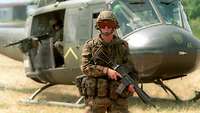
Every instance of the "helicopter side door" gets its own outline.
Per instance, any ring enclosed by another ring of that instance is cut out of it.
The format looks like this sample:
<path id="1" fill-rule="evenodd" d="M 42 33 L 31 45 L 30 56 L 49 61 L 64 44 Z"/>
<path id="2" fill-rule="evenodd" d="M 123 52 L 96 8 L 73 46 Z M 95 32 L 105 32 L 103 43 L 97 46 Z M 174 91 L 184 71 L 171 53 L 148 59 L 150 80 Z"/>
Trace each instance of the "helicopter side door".
<path id="1" fill-rule="evenodd" d="M 31 70 L 28 71 L 34 71 L 53 68 L 56 68 L 56 64 L 59 62 L 56 59 L 57 54 L 54 53 L 56 53 L 54 45 L 55 32 L 56 31 L 52 30 L 56 22 L 55 20 L 58 19 L 63 22 L 65 11 L 66 10 L 62 9 L 60 10 L 54 11 L 40 14 L 38 15 L 33 16 L 32 23 L 32 25 L 30 29 L 30 35 L 33 36 L 37 37 L 39 40 L 37 48 L 33 48 L 29 51 L 30 61 Z M 39 36 L 46 35 L 44 34 L 48 34 L 46 37 L 40 40 Z M 60 55 L 61 57 L 59 58 L 62 58 L 62 55 Z M 63 37 L 62 35 L 61 37 Z"/>
<path id="2" fill-rule="evenodd" d="M 89 39 L 97 35 L 98 31 L 95 29 L 96 19 L 98 15 L 101 10 L 105 9 L 105 4 L 93 4 L 88 6 L 80 8 L 76 8 L 68 9 L 67 13 L 66 11 L 65 21 L 66 21 L 64 29 L 64 52 L 65 67 L 74 69 L 74 68 L 78 69 L 76 68 L 80 69 L 80 65 L 82 48 L 83 44 Z"/>
<path id="3" fill-rule="evenodd" d="M 76 68 L 80 69 L 80 59 L 82 48 L 81 50 L 81 45 L 90 37 L 91 31 L 91 18 L 90 11 L 88 7 L 84 7 L 86 8 L 72 8 L 67 10 L 65 17 L 65 22 L 66 22 L 64 26 L 64 55 L 65 67 L 68 68 Z"/>

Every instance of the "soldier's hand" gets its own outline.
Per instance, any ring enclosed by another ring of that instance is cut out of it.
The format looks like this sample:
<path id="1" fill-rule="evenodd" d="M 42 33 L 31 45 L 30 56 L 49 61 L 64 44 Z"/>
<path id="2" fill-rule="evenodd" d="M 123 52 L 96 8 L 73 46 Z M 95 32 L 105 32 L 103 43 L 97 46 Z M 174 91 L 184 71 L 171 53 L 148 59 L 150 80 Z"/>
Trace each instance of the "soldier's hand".
<path id="1" fill-rule="evenodd" d="M 134 93 L 135 91 L 134 86 L 132 84 L 128 86 L 128 90 L 130 93 Z"/>
<path id="2" fill-rule="evenodd" d="M 109 77 L 110 78 L 113 80 L 117 80 L 117 76 L 118 77 L 122 78 L 121 77 L 120 73 L 119 73 L 116 71 L 112 69 L 108 68 L 107 74 Z"/>

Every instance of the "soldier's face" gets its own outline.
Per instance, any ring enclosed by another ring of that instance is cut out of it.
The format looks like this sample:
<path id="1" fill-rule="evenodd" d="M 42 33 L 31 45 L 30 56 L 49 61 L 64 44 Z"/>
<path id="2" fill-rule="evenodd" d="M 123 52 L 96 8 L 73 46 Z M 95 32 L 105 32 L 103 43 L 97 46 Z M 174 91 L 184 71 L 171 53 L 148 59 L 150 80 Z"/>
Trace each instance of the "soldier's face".
<path id="1" fill-rule="evenodd" d="M 54 25 L 54 27 L 53 27 L 55 31 L 57 31 L 63 28 L 59 25 Z"/>
<path id="2" fill-rule="evenodd" d="M 102 29 L 106 27 L 110 28 L 114 28 L 112 29 L 116 28 L 116 23 L 113 21 L 109 20 L 105 20 L 100 22 L 99 21 L 98 25 L 100 29 Z"/>
<path id="3" fill-rule="evenodd" d="M 112 34 L 115 29 L 116 25 L 115 26 L 115 22 L 111 21 L 106 21 L 108 20 L 104 21 L 103 21 L 99 23 L 99 27 L 102 34 L 107 35 Z"/>
<path id="4" fill-rule="evenodd" d="M 111 33 L 113 30 L 113 28 L 110 28 L 106 26 L 105 27 L 100 29 L 102 33 Z"/>

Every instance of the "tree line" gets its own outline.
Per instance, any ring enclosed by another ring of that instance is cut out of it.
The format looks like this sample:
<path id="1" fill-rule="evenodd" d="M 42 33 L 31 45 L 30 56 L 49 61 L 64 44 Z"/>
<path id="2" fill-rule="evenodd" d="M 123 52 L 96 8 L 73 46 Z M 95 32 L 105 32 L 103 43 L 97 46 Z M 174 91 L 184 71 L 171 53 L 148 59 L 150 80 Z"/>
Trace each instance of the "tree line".
<path id="1" fill-rule="evenodd" d="M 185 12 L 186 10 L 187 17 L 188 15 L 190 25 L 194 35 L 198 38 L 200 39 L 200 0 L 182 0 L 183 5 L 184 7 Z"/>
<path id="2" fill-rule="evenodd" d="M 200 0 L 182 0 L 185 10 L 187 14 L 190 19 L 195 19 L 200 18 Z"/>

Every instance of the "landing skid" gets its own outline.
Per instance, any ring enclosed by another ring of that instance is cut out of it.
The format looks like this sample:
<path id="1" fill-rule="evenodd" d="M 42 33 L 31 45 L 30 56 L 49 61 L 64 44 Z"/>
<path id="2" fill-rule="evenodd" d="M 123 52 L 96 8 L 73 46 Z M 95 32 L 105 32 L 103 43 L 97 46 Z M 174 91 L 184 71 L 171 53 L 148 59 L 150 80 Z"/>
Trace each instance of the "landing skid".
<path id="1" fill-rule="evenodd" d="M 57 85 L 55 84 L 48 83 L 46 84 L 34 92 L 30 97 L 26 99 L 20 100 L 20 103 L 25 104 L 43 104 L 50 105 L 65 106 L 70 107 L 81 108 L 85 106 L 84 102 L 83 104 L 84 98 L 84 96 L 82 96 L 75 102 L 70 103 L 64 102 L 51 101 L 41 100 L 35 100 L 35 97 L 43 91 L 48 88 L 52 86 Z"/>
<path id="2" fill-rule="evenodd" d="M 176 95 L 173 91 L 160 80 L 158 80 L 154 81 L 155 84 L 160 85 L 167 94 L 171 93 L 173 95 L 176 100 L 176 101 L 181 102 L 186 102 L 184 101 L 189 102 L 194 102 L 200 99 L 200 91 L 195 91 L 195 96 L 192 98 L 188 100 L 183 100 Z"/>

